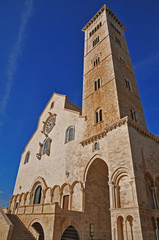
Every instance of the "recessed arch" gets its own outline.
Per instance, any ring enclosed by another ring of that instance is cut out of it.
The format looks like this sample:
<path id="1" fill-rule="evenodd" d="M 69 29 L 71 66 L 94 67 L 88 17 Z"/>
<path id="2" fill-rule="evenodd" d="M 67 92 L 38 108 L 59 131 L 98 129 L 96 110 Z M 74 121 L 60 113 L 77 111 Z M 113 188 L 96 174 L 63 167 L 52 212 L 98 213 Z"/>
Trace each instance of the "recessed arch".
<path id="1" fill-rule="evenodd" d="M 147 198 L 146 197 L 147 201 L 147 205 L 148 207 L 153 209 L 156 208 L 157 208 L 156 195 L 155 189 L 154 188 L 154 184 L 155 186 L 153 178 L 150 172 L 146 172 L 144 178 L 145 182 L 145 186 Z"/>
<path id="2" fill-rule="evenodd" d="M 42 226 L 37 220 L 37 222 L 35 221 L 36 222 L 32 223 L 31 227 L 36 230 L 36 231 L 39 235 L 38 240 L 45 240 L 43 227 Z"/>
<path id="3" fill-rule="evenodd" d="M 75 227 L 74 228 L 71 224 L 67 229 L 66 228 L 61 237 L 61 240 L 71 239 L 70 240 L 72 239 L 73 240 L 80 240 L 78 232 Z"/>
<path id="4" fill-rule="evenodd" d="M 132 177 L 128 168 L 124 167 L 119 167 L 121 168 L 117 168 L 113 173 L 111 177 L 112 191 L 113 199 L 114 199 L 113 203 L 113 207 L 118 208 L 128 207 L 132 207 L 134 203 L 134 199 L 132 183 Z"/>
<path id="5" fill-rule="evenodd" d="M 88 168 L 86 176 L 85 189 L 85 199 L 84 203 L 85 203 L 84 209 L 85 213 L 89 216 L 91 216 L 90 221 L 92 222 L 96 222 L 95 230 L 94 230 L 99 239 L 111 239 L 111 226 L 110 221 L 111 223 L 110 212 L 110 199 L 109 195 L 108 174 L 108 167 L 104 160 L 100 159 L 101 158 L 96 158 L 90 165 L 89 163 L 89 168 Z M 101 233 L 100 227 L 101 229 L 101 222 L 106 226 Z"/>
<path id="6" fill-rule="evenodd" d="M 103 159 L 102 155 L 100 154 L 95 154 L 89 161 L 86 166 L 85 170 L 84 171 L 83 180 L 84 184 L 86 182 L 86 178 L 89 167 L 90 167 L 94 160 L 99 159 Z"/>
<path id="7" fill-rule="evenodd" d="M 43 190 L 45 190 L 47 187 L 46 180 L 45 182 L 44 178 L 40 177 L 38 177 L 33 183 L 31 187 L 31 192 L 33 192 L 38 185 L 41 185 Z"/>
<path id="8" fill-rule="evenodd" d="M 124 232 L 123 228 L 124 220 L 122 216 L 118 216 L 117 221 L 117 232 L 118 240 L 124 240 Z"/>

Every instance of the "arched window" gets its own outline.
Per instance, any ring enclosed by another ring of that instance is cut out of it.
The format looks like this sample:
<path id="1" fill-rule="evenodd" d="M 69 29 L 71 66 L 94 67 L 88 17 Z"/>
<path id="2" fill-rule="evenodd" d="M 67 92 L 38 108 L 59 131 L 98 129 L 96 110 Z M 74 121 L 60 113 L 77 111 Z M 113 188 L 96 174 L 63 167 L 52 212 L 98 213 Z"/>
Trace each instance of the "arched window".
<path id="1" fill-rule="evenodd" d="M 102 109 L 98 109 L 96 112 L 96 123 L 98 123 L 102 121 L 103 120 L 102 113 Z"/>
<path id="2" fill-rule="evenodd" d="M 48 152 L 49 148 L 49 139 L 47 137 L 44 141 L 42 149 L 42 155 L 43 155 Z"/>
<path id="3" fill-rule="evenodd" d="M 38 186 L 35 191 L 34 197 L 33 204 L 40 204 L 41 200 L 41 195 L 42 187 L 40 186 Z"/>
<path id="4" fill-rule="evenodd" d="M 124 240 L 123 224 L 124 221 L 122 216 L 119 216 L 117 220 L 117 230 L 118 240 Z"/>
<path id="5" fill-rule="evenodd" d="M 74 140 L 75 130 L 73 126 L 69 127 L 66 131 L 66 135 L 65 142 L 70 142 L 68 141 Z"/>
<path id="6" fill-rule="evenodd" d="M 24 164 L 25 164 L 29 161 L 30 151 L 28 151 L 25 156 Z"/>

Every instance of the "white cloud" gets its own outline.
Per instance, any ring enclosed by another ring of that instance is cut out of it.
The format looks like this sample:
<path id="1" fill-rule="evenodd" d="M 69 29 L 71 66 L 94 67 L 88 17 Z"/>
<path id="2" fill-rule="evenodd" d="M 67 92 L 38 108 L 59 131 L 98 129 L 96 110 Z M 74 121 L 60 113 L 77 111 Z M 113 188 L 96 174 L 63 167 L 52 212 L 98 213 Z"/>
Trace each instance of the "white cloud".
<path id="1" fill-rule="evenodd" d="M 33 7 L 33 1 L 35 0 L 26 0 L 25 4 L 25 8 L 24 11 L 21 16 L 21 21 L 17 38 L 17 40 L 9 57 L 8 63 L 7 78 L 6 88 L 3 96 L 0 102 L 0 112 L 1 114 L 5 112 L 10 95 L 13 83 L 15 73 L 17 69 L 17 62 L 19 57 L 20 57 L 22 50 L 22 46 L 24 38 L 26 27 L 31 16 L 32 11 Z M 1 124 L 2 126 L 2 123 Z"/>
<path id="2" fill-rule="evenodd" d="M 136 70 L 141 68 L 143 72 L 143 66 L 144 68 L 144 69 L 150 66 L 150 68 L 151 68 L 153 64 L 159 61 L 159 55 L 157 52 L 157 54 L 147 58 L 147 59 L 144 60 L 134 65 L 134 69 Z"/>
<path id="3" fill-rule="evenodd" d="M 4 192 L 0 190 L 0 194 L 2 194 Z"/>

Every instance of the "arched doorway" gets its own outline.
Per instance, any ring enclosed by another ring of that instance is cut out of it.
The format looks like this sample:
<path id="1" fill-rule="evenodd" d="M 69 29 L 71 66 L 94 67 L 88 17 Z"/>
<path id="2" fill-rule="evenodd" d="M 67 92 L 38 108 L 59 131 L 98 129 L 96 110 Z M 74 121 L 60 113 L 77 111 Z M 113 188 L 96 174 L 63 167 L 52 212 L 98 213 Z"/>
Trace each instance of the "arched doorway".
<path id="1" fill-rule="evenodd" d="M 86 178 L 85 191 L 85 212 L 89 220 L 89 224 L 92 223 L 94 224 L 94 237 L 98 239 L 105 240 L 105 239 L 110 240 L 111 238 L 111 226 L 110 209 L 109 211 L 110 205 L 109 193 L 108 178 L 108 169 L 107 165 L 104 161 L 100 159 L 97 159 L 93 161 L 88 170 Z"/>
<path id="2" fill-rule="evenodd" d="M 36 222 L 33 224 L 32 223 L 32 227 L 39 233 L 39 240 L 44 240 L 44 232 L 42 227 L 40 223 Z"/>
<path id="3" fill-rule="evenodd" d="M 64 232 L 62 235 L 61 240 L 80 240 L 78 234 L 77 230 L 72 226 L 69 226 Z"/>

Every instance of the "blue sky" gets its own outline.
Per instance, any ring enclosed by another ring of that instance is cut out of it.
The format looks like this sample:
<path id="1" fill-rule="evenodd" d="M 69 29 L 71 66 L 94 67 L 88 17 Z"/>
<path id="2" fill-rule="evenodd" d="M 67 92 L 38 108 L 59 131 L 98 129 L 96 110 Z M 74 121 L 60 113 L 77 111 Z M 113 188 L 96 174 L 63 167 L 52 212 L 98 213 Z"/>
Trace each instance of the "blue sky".
<path id="1" fill-rule="evenodd" d="M 159 131 L 158 125 L 159 121 L 159 103 L 158 99 L 159 81 L 159 17 L 159 0 L 149 0 L 106 0 L 82 0 L 78 1 L 72 0 L 63 0 L 59 1 L 51 0 L 0 0 L 0 30 L 1 34 L 0 43 L 0 135 L 1 139 L 0 150 L 0 161 L 1 165 L 0 174 L 0 206 L 7 206 L 11 197 L 13 191 L 21 155 L 28 141 L 36 129 L 39 116 L 54 91 L 59 93 L 68 95 L 70 101 L 81 107 L 82 100 L 83 51 L 84 35 L 81 31 L 83 27 L 104 4 L 107 4 L 115 14 L 127 28 L 125 33 L 142 101 L 148 128 L 153 134 L 158 135 Z"/>

